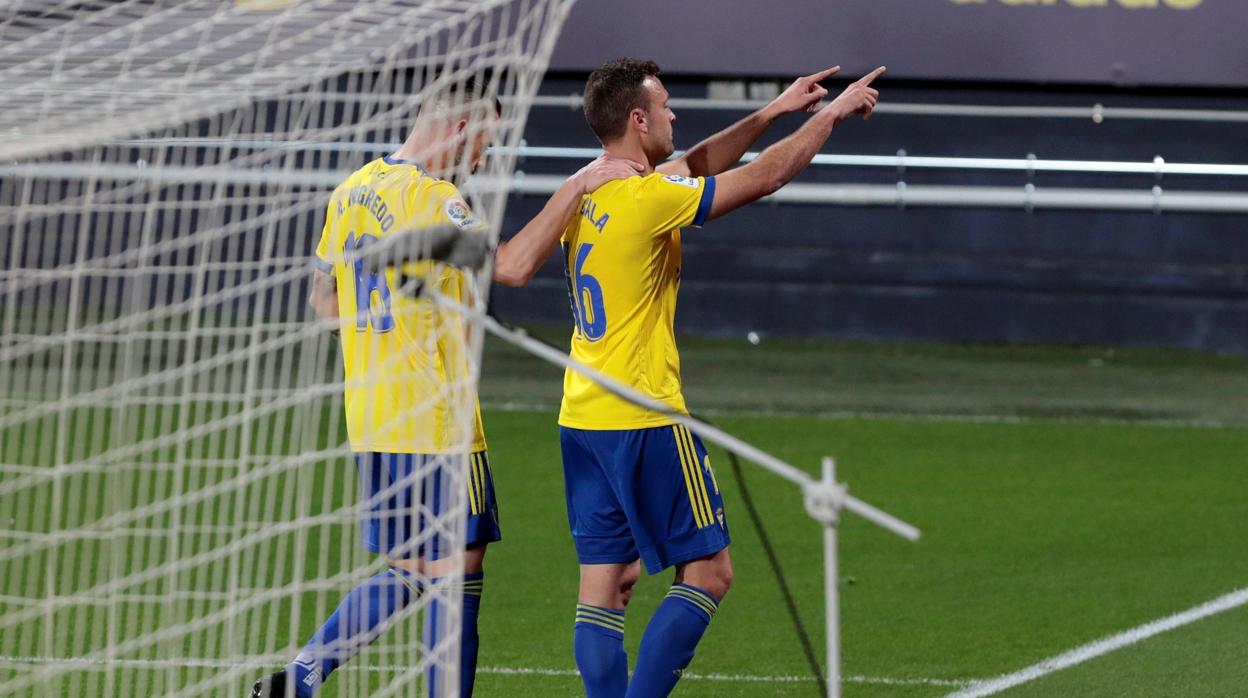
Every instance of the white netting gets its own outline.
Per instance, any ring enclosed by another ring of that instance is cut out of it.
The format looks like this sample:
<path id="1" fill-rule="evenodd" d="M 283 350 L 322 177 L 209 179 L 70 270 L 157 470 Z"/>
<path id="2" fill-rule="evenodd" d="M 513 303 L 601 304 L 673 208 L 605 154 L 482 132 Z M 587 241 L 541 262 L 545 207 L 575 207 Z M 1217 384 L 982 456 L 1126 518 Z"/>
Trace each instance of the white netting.
<path id="1" fill-rule="evenodd" d="M 380 570 L 377 558 L 359 548 L 356 474 L 342 422 L 343 369 L 338 346 L 306 308 L 310 264 L 330 191 L 351 171 L 382 154 L 354 144 L 402 142 L 423 96 L 473 77 L 504 100 L 495 142 L 503 156 L 489 158 L 468 200 L 496 237 L 523 122 L 571 0 L 58 0 L 10 3 L 0 14 L 0 269 L 0 695 L 193 696 L 242 695 L 255 677 L 283 666 L 350 587 Z M 455 676 L 458 632 L 443 632 L 444 646 L 421 647 L 420 624 L 406 617 L 333 679 L 340 695 L 419 695 L 422 672 L 430 663 Z M 476 372 L 468 371 L 440 395 L 470 412 Z M 434 522 L 443 535 L 462 542 L 465 501 Z M 479 360 L 479 327 L 464 345 Z"/>

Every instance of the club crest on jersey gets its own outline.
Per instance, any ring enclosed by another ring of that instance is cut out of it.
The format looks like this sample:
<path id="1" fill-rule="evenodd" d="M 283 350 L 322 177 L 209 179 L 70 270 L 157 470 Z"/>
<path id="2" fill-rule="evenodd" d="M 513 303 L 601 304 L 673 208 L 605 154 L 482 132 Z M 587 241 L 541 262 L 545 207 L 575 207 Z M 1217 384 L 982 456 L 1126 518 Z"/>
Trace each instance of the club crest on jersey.
<path id="1" fill-rule="evenodd" d="M 468 229 L 477 228 L 478 224 L 476 220 L 465 202 L 459 199 L 449 199 L 444 206 L 444 210 L 451 222 L 461 229 Z"/>
<path id="2" fill-rule="evenodd" d="M 665 175 L 663 178 L 664 181 L 695 189 L 699 186 L 697 179 L 686 177 L 679 175 Z"/>

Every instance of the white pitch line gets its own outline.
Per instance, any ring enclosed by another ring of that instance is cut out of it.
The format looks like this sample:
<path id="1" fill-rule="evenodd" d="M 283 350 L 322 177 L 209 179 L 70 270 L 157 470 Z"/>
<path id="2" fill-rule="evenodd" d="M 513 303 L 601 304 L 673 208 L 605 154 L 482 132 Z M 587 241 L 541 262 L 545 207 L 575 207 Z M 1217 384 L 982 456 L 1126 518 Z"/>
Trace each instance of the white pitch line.
<path id="1" fill-rule="evenodd" d="M 712 681 L 738 683 L 813 683 L 813 677 L 796 675 L 755 675 L 684 672 L 681 680 Z M 844 676 L 843 681 L 847 683 L 906 686 L 919 685 L 954 687 L 962 687 L 972 684 L 976 679 L 959 679 L 907 678 L 864 676 Z M 573 669 L 510 668 L 506 667 L 480 667 L 477 674 L 561 676 L 579 676 L 579 672 Z"/>
<path id="2" fill-rule="evenodd" d="M 47 657 L 23 656 L 0 656 L 0 664 L 63 664 L 67 666 L 110 665 L 137 668 L 173 668 L 186 667 L 228 669 L 272 669 L 273 662 L 240 662 L 224 660 L 181 658 L 161 660 Z M 785 675 L 755 675 L 687 672 L 682 677 L 688 680 L 739 683 L 799 683 L 814 682 L 811 676 Z M 880 685 L 961 687 L 972 684 L 976 679 L 905 678 L 866 676 L 847 676 L 842 679 L 847 683 Z M 528 667 L 501 667 L 486 666 L 477 668 L 477 673 L 487 675 L 570 677 L 580 676 L 578 670 Z M 345 669 L 373 673 L 385 673 L 410 670 L 411 666 L 393 665 L 365 665 L 361 664 Z"/>
<path id="3" fill-rule="evenodd" d="M 950 694 L 945 698 L 978 698 L 989 696 L 1123 648 L 1160 634 L 1220 613 L 1248 604 L 1248 588 L 1242 588 L 1187 610 L 1081 646 L 1013 673 L 973 683 L 962 690 Z"/>

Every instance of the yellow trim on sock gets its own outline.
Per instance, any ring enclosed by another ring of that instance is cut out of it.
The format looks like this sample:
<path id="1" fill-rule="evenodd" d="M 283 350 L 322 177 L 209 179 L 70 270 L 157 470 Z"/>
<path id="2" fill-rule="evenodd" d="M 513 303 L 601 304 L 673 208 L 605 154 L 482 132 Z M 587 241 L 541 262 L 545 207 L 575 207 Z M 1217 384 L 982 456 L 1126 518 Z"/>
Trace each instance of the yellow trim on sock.
<path id="1" fill-rule="evenodd" d="M 718 609 L 717 605 L 708 595 L 688 589 L 684 587 L 672 587 L 667 594 L 669 596 L 676 596 L 688 600 L 696 605 L 713 617 Z"/>
<path id="2" fill-rule="evenodd" d="M 582 617 L 578 615 L 575 620 L 576 623 L 585 623 L 595 625 L 616 632 L 623 633 L 625 627 L 621 624 L 618 626 L 604 622 L 592 617 Z"/>
<path id="3" fill-rule="evenodd" d="M 578 605 L 577 610 L 577 617 L 583 614 L 604 620 L 619 625 L 621 629 L 625 626 L 623 617 L 598 608 L 593 606 L 582 605 Z"/>
<path id="4" fill-rule="evenodd" d="M 678 595 L 678 598 L 682 598 L 692 604 L 697 610 L 701 610 L 703 613 L 707 614 L 709 619 L 713 619 L 715 612 L 711 610 L 707 607 L 697 603 L 687 597 L 681 596 Z"/>

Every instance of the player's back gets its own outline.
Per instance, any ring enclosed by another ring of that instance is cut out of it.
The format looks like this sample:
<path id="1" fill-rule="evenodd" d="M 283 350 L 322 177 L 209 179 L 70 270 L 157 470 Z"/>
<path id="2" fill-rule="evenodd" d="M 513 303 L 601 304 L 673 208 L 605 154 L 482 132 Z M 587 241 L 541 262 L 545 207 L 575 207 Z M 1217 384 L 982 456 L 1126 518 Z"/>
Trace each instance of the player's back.
<path id="1" fill-rule="evenodd" d="M 563 241 L 568 287 L 575 324 L 571 345 L 571 357 L 628 384 L 679 412 L 686 411 L 680 383 L 680 363 L 674 335 L 674 322 L 681 267 L 681 227 L 703 224 L 709 212 L 714 190 L 714 178 L 691 178 L 656 173 L 607 183 L 582 200 L 580 214 L 565 231 Z M 581 429 L 637 429 L 671 424 L 671 420 L 619 399 L 570 370 L 565 374 L 564 395 L 559 422 L 563 426 Z"/>
<path id="2" fill-rule="evenodd" d="M 464 391 L 469 387 L 465 329 L 458 315 L 437 308 L 428 300 L 411 298 L 400 292 L 396 270 L 374 275 L 361 263 L 345 264 L 343 255 L 406 229 L 449 223 L 473 225 L 468 209 L 453 184 L 428 176 L 416 164 L 384 157 L 364 165 L 338 187 L 331 198 L 317 254 L 322 270 L 333 273 L 337 284 L 346 385 L 345 393 L 348 433 L 354 452 L 439 453 L 462 450 L 466 426 L 473 428 L 471 450 L 478 451 L 485 447 L 475 395 L 468 401 Z M 426 281 L 451 298 L 463 299 L 468 292 L 469 277 L 450 267 L 421 263 L 407 266 L 403 273 Z"/>

